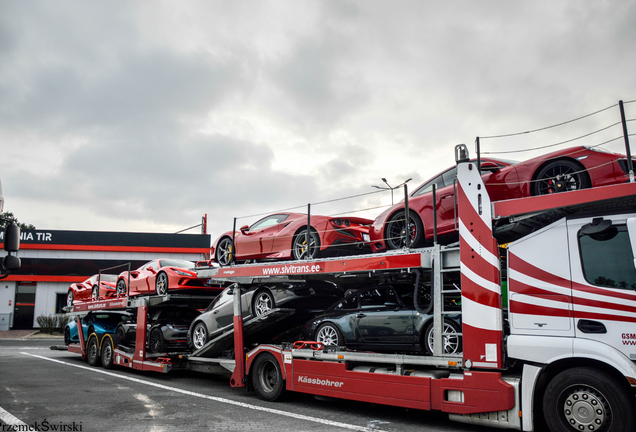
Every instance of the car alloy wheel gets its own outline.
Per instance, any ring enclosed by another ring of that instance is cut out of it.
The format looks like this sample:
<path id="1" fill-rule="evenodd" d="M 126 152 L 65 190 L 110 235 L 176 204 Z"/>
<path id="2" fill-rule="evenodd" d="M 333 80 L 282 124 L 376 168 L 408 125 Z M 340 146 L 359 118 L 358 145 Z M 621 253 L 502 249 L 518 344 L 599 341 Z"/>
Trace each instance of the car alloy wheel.
<path id="1" fill-rule="evenodd" d="M 271 311 L 274 307 L 274 299 L 272 294 L 268 290 L 264 290 L 258 292 L 255 297 L 253 303 L 253 315 L 259 317 Z"/>
<path id="2" fill-rule="evenodd" d="M 126 286 L 126 282 L 122 279 L 121 279 L 117 282 L 116 289 L 116 294 L 119 295 L 125 295 L 127 292 Z"/>
<path id="3" fill-rule="evenodd" d="M 91 296 L 91 297 L 93 300 L 97 300 L 99 297 L 99 289 L 97 285 L 96 285 L 92 287 Z"/>
<path id="4" fill-rule="evenodd" d="M 195 348 L 195 349 L 199 349 L 203 347 L 207 342 L 208 335 L 207 334 L 207 329 L 204 323 L 200 322 L 194 328 L 192 334 L 192 342 Z"/>
<path id="5" fill-rule="evenodd" d="M 391 216 L 386 223 L 386 236 L 385 240 L 386 244 L 389 249 L 394 249 L 418 247 L 422 240 L 423 236 L 423 225 L 419 218 L 414 211 L 409 211 L 409 223 L 407 228 L 405 221 L 405 211 L 399 211 Z"/>
<path id="6" fill-rule="evenodd" d="M 298 260 L 315 258 L 317 255 L 320 248 L 320 241 L 317 233 L 313 229 L 310 231 L 309 242 L 309 246 L 307 246 L 306 228 L 297 234 L 294 238 L 292 248 L 292 253 L 293 259 Z"/>
<path id="7" fill-rule="evenodd" d="M 234 258 L 234 247 L 233 243 L 231 239 L 226 237 L 219 241 L 216 251 L 216 260 L 220 266 L 227 266 L 233 263 Z"/>
<path id="8" fill-rule="evenodd" d="M 572 161 L 566 160 L 558 160 L 545 165 L 537 175 L 532 187 L 533 195 L 541 195 L 581 189 L 591 187 L 588 175 L 584 168 Z"/>
<path id="9" fill-rule="evenodd" d="M 165 272 L 161 272 L 157 274 L 156 283 L 156 291 L 157 295 L 167 295 L 168 293 L 169 283 L 167 275 Z"/>
<path id="10" fill-rule="evenodd" d="M 73 306 L 74 296 L 72 291 L 69 291 L 67 297 L 67 305 L 68 307 L 72 307 Z"/>
<path id="11" fill-rule="evenodd" d="M 342 344 L 342 338 L 338 329 L 332 324 L 326 323 L 319 327 L 316 333 L 316 341 L 321 343 L 326 346 L 338 346 Z"/>

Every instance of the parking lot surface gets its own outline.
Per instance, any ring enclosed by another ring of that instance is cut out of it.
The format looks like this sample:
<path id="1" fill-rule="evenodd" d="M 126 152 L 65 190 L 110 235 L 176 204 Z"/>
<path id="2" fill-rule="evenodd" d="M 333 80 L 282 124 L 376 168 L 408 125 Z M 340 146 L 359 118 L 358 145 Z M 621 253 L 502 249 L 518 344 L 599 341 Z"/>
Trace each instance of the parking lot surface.
<path id="1" fill-rule="evenodd" d="M 7 430 L 8 425 L 24 425 L 32 430 L 101 431 L 272 431 L 423 431 L 471 431 L 498 430 L 450 422 L 444 414 L 333 399 L 295 393 L 288 395 L 284 402 L 265 402 L 243 389 L 229 386 L 229 377 L 181 371 L 159 374 L 118 368 L 107 370 L 101 367 L 91 367 L 77 354 L 49 349 L 50 345 L 62 344 L 61 340 L 24 339 L 20 340 L 0 340 L 0 424 Z"/>

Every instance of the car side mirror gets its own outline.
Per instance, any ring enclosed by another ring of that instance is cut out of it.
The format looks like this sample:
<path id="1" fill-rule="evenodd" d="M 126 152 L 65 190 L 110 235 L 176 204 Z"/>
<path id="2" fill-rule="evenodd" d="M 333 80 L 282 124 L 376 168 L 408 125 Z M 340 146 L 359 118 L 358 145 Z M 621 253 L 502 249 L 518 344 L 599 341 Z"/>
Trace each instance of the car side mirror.
<path id="1" fill-rule="evenodd" d="M 249 230 L 249 226 L 247 225 L 241 226 L 239 230 L 244 234 L 245 234 L 245 232 Z"/>
<path id="2" fill-rule="evenodd" d="M 488 161 L 485 161 L 481 163 L 481 172 L 495 172 L 500 171 L 501 168 L 496 163 Z"/>

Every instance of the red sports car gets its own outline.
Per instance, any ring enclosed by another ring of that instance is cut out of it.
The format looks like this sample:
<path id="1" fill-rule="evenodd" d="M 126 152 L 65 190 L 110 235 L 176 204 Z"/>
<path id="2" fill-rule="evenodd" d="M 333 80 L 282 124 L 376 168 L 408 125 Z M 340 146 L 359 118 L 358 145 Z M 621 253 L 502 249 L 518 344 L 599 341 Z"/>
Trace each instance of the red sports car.
<path id="1" fill-rule="evenodd" d="M 96 300 L 100 298 L 113 297 L 116 292 L 115 286 L 117 277 L 114 275 L 103 274 L 101 275 L 94 275 L 83 282 L 79 283 L 74 283 L 70 285 L 67 295 L 67 306 L 72 306 L 75 301 L 84 301 L 92 299 Z M 98 277 L 100 281 L 98 286 Z"/>
<path id="2" fill-rule="evenodd" d="M 306 241 L 307 223 L 307 215 L 298 213 L 277 213 L 266 217 L 249 226 L 242 226 L 235 234 L 234 243 L 232 239 L 232 231 L 225 233 L 218 238 L 211 249 L 211 253 L 217 263 L 223 266 L 228 265 L 234 260 L 239 261 L 265 259 L 282 259 L 291 258 L 297 260 L 303 259 L 308 255 L 313 258 L 329 250 L 335 254 L 341 254 L 352 249 L 360 250 L 368 240 L 368 227 L 373 221 L 368 219 L 353 217 L 341 217 L 311 216 L 311 226 L 308 246 Z"/>
<path id="3" fill-rule="evenodd" d="M 224 288 L 213 286 L 207 286 L 202 280 L 198 278 L 196 273 L 190 270 L 195 267 L 195 263 L 186 260 L 170 259 L 157 259 L 149 262 L 136 270 L 130 272 L 126 271 L 119 274 L 116 285 L 117 295 L 126 294 L 128 282 L 130 279 L 130 288 L 128 292 L 130 296 L 154 294 L 165 295 L 174 290 L 221 292 Z"/>
<path id="4" fill-rule="evenodd" d="M 627 160 L 625 156 L 600 149 L 579 146 L 554 152 L 522 162 L 488 158 L 481 158 L 482 177 L 492 201 L 497 201 L 529 196 L 555 193 L 599 186 L 628 182 Z M 408 247 L 418 247 L 433 240 L 433 205 L 432 190 L 433 184 L 437 184 L 437 213 L 438 235 L 452 237 L 457 231 L 455 224 L 456 206 L 454 196 L 454 182 L 456 178 L 456 167 L 452 167 L 425 182 L 409 195 L 409 204 Z M 370 239 L 371 250 L 375 252 L 404 247 L 407 243 L 404 202 L 400 202 L 385 211 L 375 219 L 370 231 Z"/>

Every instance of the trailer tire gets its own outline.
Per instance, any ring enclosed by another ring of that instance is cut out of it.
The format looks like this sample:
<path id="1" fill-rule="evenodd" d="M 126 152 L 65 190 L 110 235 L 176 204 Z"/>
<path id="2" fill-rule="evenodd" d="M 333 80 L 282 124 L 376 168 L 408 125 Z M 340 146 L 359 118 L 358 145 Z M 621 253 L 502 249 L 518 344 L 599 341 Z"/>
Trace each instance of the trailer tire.
<path id="1" fill-rule="evenodd" d="M 97 338 L 97 336 L 89 337 L 89 339 L 87 346 L 87 350 L 86 354 L 87 358 L 87 361 L 90 366 L 97 366 L 99 362 L 99 348 Z"/>
<path id="2" fill-rule="evenodd" d="M 101 354 L 101 358 L 102 366 L 106 369 L 112 369 L 114 364 L 114 350 L 112 341 L 109 337 L 105 337 L 102 342 Z"/>
<path id="3" fill-rule="evenodd" d="M 599 370 L 586 367 L 578 367 L 563 371 L 554 377 L 546 387 L 543 400 L 543 410 L 545 419 L 551 432 L 573 432 L 579 430 L 594 430 L 598 432 L 626 432 L 636 430 L 636 416 L 634 410 L 633 395 L 630 395 L 625 385 L 610 375 Z"/>
<path id="4" fill-rule="evenodd" d="M 281 397 L 285 389 L 285 381 L 283 378 L 280 365 L 276 358 L 271 353 L 264 353 L 257 357 L 252 367 L 252 383 L 255 391 L 259 398 L 268 401 L 276 401 Z"/>

